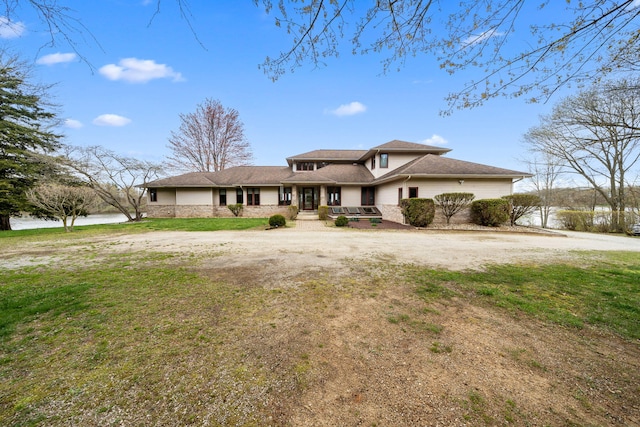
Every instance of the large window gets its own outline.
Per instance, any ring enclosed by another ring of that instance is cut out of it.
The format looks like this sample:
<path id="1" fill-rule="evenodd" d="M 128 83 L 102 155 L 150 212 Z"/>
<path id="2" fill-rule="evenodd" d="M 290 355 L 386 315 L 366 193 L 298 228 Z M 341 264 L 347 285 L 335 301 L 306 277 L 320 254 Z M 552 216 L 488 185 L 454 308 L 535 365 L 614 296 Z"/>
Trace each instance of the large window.
<path id="1" fill-rule="evenodd" d="M 315 163 L 313 162 L 298 162 L 296 165 L 296 170 L 301 171 L 313 171 L 314 169 Z"/>
<path id="2" fill-rule="evenodd" d="M 227 198 L 226 189 L 219 189 L 219 205 L 222 206 L 226 206 L 227 204 Z"/>
<path id="3" fill-rule="evenodd" d="M 380 156 L 380 168 L 388 168 L 388 154 L 386 153 L 381 153 Z"/>
<path id="4" fill-rule="evenodd" d="M 375 205 L 375 188 L 373 187 L 362 187 L 361 192 L 361 205 L 364 206 L 371 205 Z"/>
<path id="5" fill-rule="evenodd" d="M 291 205 L 292 195 L 292 188 L 290 187 L 280 187 L 279 190 L 279 205 Z"/>
<path id="6" fill-rule="evenodd" d="M 236 193 L 236 203 L 238 204 L 242 204 L 244 203 L 243 190 L 242 188 L 237 188 Z"/>
<path id="7" fill-rule="evenodd" d="M 247 191 L 247 205 L 250 206 L 256 206 L 260 205 L 260 189 L 258 188 L 248 188 Z"/>
<path id="8" fill-rule="evenodd" d="M 409 198 L 418 198 L 418 187 L 409 187 Z"/>
<path id="9" fill-rule="evenodd" d="M 149 196 L 150 202 L 156 202 L 158 201 L 157 196 L 157 189 L 153 188 L 152 188 L 150 189 L 149 190 Z"/>
<path id="10" fill-rule="evenodd" d="M 328 206 L 340 206 L 341 204 L 341 187 L 329 186 L 327 188 L 327 202 Z"/>

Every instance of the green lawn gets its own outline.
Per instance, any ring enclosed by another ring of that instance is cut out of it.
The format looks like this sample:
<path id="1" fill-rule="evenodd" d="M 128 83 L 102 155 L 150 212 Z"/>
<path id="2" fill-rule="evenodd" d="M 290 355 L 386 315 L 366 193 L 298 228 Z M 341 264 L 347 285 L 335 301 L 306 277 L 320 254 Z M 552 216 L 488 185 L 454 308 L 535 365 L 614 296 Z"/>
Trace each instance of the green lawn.
<path id="1" fill-rule="evenodd" d="M 584 254 L 584 265 L 551 264 L 534 266 L 522 265 L 491 265 L 481 272 L 473 271 L 459 272 L 428 270 L 413 270 L 410 276 L 419 286 L 418 293 L 426 299 L 470 295 L 519 315 L 523 313 L 563 325 L 581 327 L 587 324 L 608 329 L 628 339 L 640 339 L 640 254 L 634 252 Z"/>

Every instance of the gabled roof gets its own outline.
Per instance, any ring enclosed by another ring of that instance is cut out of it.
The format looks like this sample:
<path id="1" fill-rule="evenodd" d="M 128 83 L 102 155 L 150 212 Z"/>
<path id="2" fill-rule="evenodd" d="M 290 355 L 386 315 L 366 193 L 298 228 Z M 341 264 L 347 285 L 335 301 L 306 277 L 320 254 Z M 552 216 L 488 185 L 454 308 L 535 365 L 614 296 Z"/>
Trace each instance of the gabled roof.
<path id="1" fill-rule="evenodd" d="M 510 178 L 531 177 L 529 173 L 510 170 L 476 163 L 453 159 L 432 154 L 426 154 L 378 178 L 374 182 L 375 184 L 390 181 L 410 176 L 435 178 L 439 177 L 446 178 L 456 177 L 465 178 Z"/>
<path id="2" fill-rule="evenodd" d="M 404 141 L 398 140 L 393 140 L 384 144 L 371 148 L 362 156 L 360 160 L 364 160 L 380 152 L 393 152 L 397 153 L 402 152 L 413 153 L 434 154 L 441 155 L 450 151 L 451 149 L 440 147 Z"/>
<path id="3" fill-rule="evenodd" d="M 370 171 L 364 166 L 360 164 L 355 165 L 351 164 L 331 164 L 314 171 L 298 172 L 283 180 L 282 183 L 315 183 L 338 184 L 364 184 L 372 182 L 374 178 Z"/>
<path id="4" fill-rule="evenodd" d="M 293 161 L 301 162 L 306 161 L 323 162 L 321 161 L 332 162 L 341 162 L 348 163 L 357 162 L 363 155 L 367 153 L 367 150 L 342 150 L 320 149 L 286 158 L 289 165 L 293 165 Z"/>

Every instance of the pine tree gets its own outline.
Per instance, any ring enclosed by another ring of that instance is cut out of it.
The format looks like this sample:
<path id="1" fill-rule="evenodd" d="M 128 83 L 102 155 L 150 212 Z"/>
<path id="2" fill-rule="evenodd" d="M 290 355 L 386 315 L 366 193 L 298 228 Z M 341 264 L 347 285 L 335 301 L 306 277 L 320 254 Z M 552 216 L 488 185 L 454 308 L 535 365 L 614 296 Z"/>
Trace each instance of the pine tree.
<path id="1" fill-rule="evenodd" d="M 44 88 L 29 84 L 26 65 L 13 58 L 8 59 L 0 57 L 0 231 L 11 230 L 10 217 L 20 215 L 33 209 L 26 197 L 27 190 L 34 187 L 40 178 L 51 172 L 51 163 L 42 161 L 41 156 L 35 155 L 49 153 L 59 146 L 59 136 L 48 129 L 55 119 L 55 113 L 49 111 L 43 99 Z"/>

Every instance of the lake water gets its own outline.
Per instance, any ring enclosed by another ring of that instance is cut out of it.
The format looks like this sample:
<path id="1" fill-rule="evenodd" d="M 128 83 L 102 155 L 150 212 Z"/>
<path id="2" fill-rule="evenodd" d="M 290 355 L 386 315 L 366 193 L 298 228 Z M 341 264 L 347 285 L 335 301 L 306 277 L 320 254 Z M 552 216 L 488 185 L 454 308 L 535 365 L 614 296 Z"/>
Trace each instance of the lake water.
<path id="1" fill-rule="evenodd" d="M 12 230 L 17 230 L 41 228 L 52 228 L 63 227 L 62 221 L 56 220 L 50 221 L 34 218 L 28 216 L 24 216 L 19 218 L 13 217 L 10 220 Z M 125 215 L 118 213 L 112 214 L 93 214 L 86 217 L 78 217 L 73 226 L 102 224 L 119 223 L 126 222 L 127 218 Z"/>

